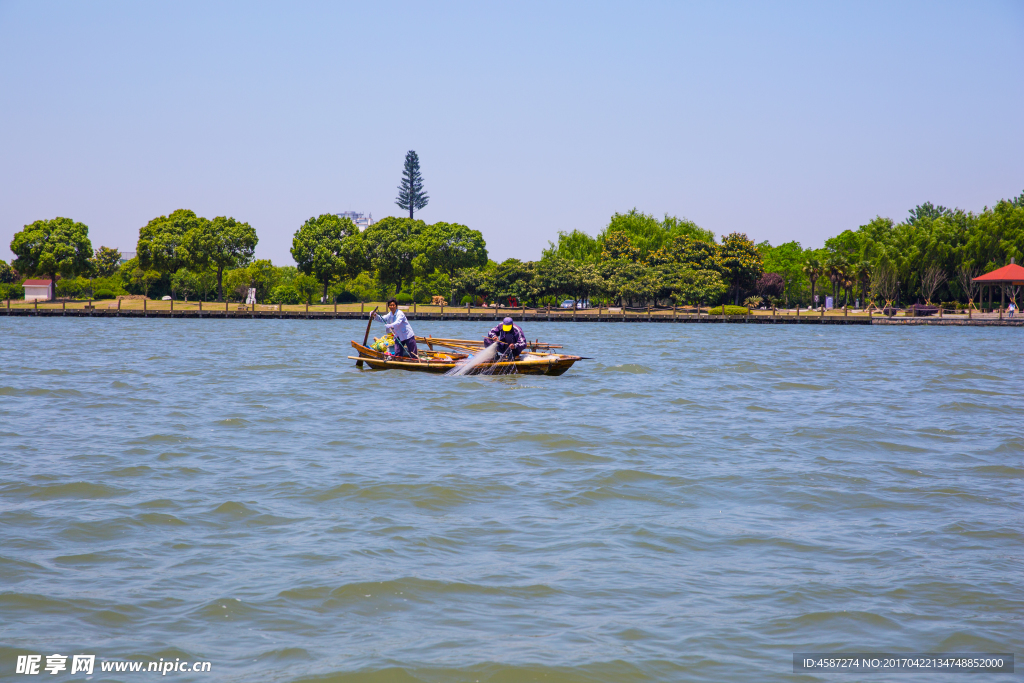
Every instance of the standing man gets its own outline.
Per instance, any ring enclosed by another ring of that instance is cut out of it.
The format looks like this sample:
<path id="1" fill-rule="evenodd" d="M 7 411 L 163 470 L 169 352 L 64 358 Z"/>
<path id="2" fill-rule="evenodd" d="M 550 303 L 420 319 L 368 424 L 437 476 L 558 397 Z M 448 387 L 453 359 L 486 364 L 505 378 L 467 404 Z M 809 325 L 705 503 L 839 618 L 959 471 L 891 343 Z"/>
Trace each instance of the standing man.
<path id="1" fill-rule="evenodd" d="M 500 325 L 495 326 L 484 341 L 484 346 L 488 347 L 495 343 L 498 344 L 498 354 L 503 355 L 508 351 L 511 358 L 516 359 L 527 346 L 526 338 L 521 328 L 514 324 L 512 317 L 505 317 Z"/>
<path id="2" fill-rule="evenodd" d="M 393 332 L 396 342 L 396 355 L 418 359 L 415 335 L 404 313 L 398 309 L 398 304 L 396 298 L 391 298 L 387 303 L 389 312 L 386 316 L 374 315 L 377 319 L 385 324 L 387 331 Z"/>

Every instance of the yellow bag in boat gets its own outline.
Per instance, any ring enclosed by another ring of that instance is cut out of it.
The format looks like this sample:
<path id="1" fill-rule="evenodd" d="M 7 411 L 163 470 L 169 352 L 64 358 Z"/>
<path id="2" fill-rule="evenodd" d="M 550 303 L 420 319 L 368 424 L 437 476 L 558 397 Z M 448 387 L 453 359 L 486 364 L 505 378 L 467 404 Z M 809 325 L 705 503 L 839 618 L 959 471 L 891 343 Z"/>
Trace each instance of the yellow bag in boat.
<path id="1" fill-rule="evenodd" d="M 389 347 L 394 347 L 394 337 L 392 333 L 388 333 L 381 338 L 374 338 L 373 342 L 370 346 L 372 349 L 381 353 L 389 353 Z"/>

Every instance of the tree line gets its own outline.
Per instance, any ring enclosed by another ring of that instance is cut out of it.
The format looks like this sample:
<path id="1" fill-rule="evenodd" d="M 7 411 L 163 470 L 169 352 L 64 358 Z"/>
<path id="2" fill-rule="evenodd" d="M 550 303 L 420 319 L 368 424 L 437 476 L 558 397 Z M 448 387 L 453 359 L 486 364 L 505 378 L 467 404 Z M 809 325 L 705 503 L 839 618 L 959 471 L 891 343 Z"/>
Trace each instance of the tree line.
<path id="1" fill-rule="evenodd" d="M 794 241 L 775 246 L 766 241 L 756 243 L 744 233 L 734 232 L 717 239 L 714 234 L 685 219 L 666 215 L 662 220 L 635 210 L 615 215 L 595 238 L 582 231 L 560 232 L 536 262 L 507 261 L 458 272 L 452 283 L 470 298 L 511 299 L 530 304 L 544 303 L 560 298 L 627 305 L 746 303 L 753 306 L 817 306 L 829 295 L 836 306 L 939 304 L 952 308 L 979 302 L 980 288 L 972 279 L 1024 257 L 1024 193 L 976 213 L 925 203 L 912 209 L 901 223 L 882 216 L 826 240 L 823 249 L 806 249 Z"/>
<path id="2" fill-rule="evenodd" d="M 258 301 L 276 303 L 370 300 L 397 294 L 402 301 L 429 300 L 432 295 L 452 296 L 451 282 L 457 271 L 488 264 L 486 245 L 481 233 L 460 224 L 391 217 L 378 221 L 361 233 L 351 219 L 328 213 L 309 218 L 294 232 L 291 251 L 296 266 L 281 266 L 253 257 L 259 238 L 251 224 L 226 216 L 207 219 L 188 209 L 181 209 L 153 219 L 139 229 L 135 258 L 124 260 L 116 249 L 101 247 L 93 252 L 86 225 L 68 218 L 35 221 L 16 234 L 10 245 L 17 258 L 10 266 L 0 260 L 0 280 L 5 298 L 18 298 L 23 294 L 20 284 L 26 277 L 39 276 L 57 281 L 57 295 L 101 297 L 130 294 L 205 300 L 243 300 L 250 288 L 256 288 Z"/>
<path id="3" fill-rule="evenodd" d="M 544 305 L 564 300 L 627 305 L 746 303 L 752 305 L 808 306 L 830 294 L 838 305 L 930 302 L 962 305 L 979 298 L 972 278 L 1024 257 L 1024 193 L 976 213 L 926 203 L 913 208 L 902 222 L 880 217 L 828 239 L 822 249 L 805 249 L 796 241 L 773 246 L 737 231 L 721 237 L 685 219 L 669 216 L 659 219 L 636 210 L 615 214 L 595 237 L 579 230 L 560 232 L 536 261 L 490 261 L 482 233 L 459 223 L 432 223 L 405 217 L 386 217 L 361 232 L 350 219 L 328 214 L 309 218 L 294 231 L 291 253 L 296 266 L 279 266 L 253 257 L 259 239 L 253 226 L 227 215 L 208 219 L 184 208 L 153 219 L 139 229 L 136 257 L 123 262 L 117 250 L 105 247 L 93 251 L 86 226 L 69 218 L 36 221 L 16 234 L 10 245 L 17 258 L 10 266 L 0 260 L 0 296 L 21 297 L 20 281 L 33 275 L 58 279 L 58 296 L 137 294 L 222 301 L 244 299 L 249 288 L 256 288 L 259 302 L 296 303 L 366 301 L 395 296 L 403 303 L 428 302 L 438 295 L 450 303 L 493 302 Z M 408 156 L 412 199 L 400 195 L 403 209 L 421 208 L 426 199 Z"/>

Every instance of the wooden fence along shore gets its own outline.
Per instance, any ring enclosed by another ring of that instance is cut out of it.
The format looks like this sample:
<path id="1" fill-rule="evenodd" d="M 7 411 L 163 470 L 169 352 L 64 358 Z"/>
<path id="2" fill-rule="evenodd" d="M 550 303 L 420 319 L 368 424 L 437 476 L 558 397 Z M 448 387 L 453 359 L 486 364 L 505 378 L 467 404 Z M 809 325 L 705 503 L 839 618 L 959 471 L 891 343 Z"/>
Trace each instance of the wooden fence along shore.
<path id="1" fill-rule="evenodd" d="M 707 310 L 681 307 L 633 309 L 607 308 L 577 310 L 567 309 L 492 308 L 412 305 L 402 307 L 410 320 L 443 320 L 496 321 L 509 314 L 518 321 L 579 322 L 721 323 L 750 324 L 912 325 L 975 326 L 1024 326 L 1024 318 L 1009 318 L 1005 312 L 940 314 L 927 317 L 886 316 L 877 311 L 872 314 L 841 309 L 827 310 L 748 310 L 747 314 L 734 315 L 708 314 Z M 359 304 L 329 304 L 281 306 L 269 305 L 244 306 L 239 304 L 125 300 L 127 301 L 18 303 L 6 302 L 0 308 L 0 315 L 23 317 L 35 316 L 56 317 L 100 317 L 202 319 L 307 319 L 312 320 L 365 319 L 372 306 Z"/>

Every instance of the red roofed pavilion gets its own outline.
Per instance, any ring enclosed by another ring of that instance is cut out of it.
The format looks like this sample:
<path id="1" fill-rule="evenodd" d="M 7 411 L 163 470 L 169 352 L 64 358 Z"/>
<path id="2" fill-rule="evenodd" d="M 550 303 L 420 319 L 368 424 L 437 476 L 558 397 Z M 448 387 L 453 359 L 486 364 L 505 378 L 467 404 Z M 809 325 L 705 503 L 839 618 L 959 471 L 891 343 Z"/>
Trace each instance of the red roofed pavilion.
<path id="1" fill-rule="evenodd" d="M 991 287 L 996 285 L 1000 286 L 1001 294 L 1001 308 L 1005 306 L 1006 290 L 1006 286 L 1019 286 L 1024 285 L 1024 267 L 1015 263 L 1011 258 L 1011 263 L 991 272 L 972 279 L 973 282 L 989 287 L 989 303 L 992 299 L 991 292 Z"/>

